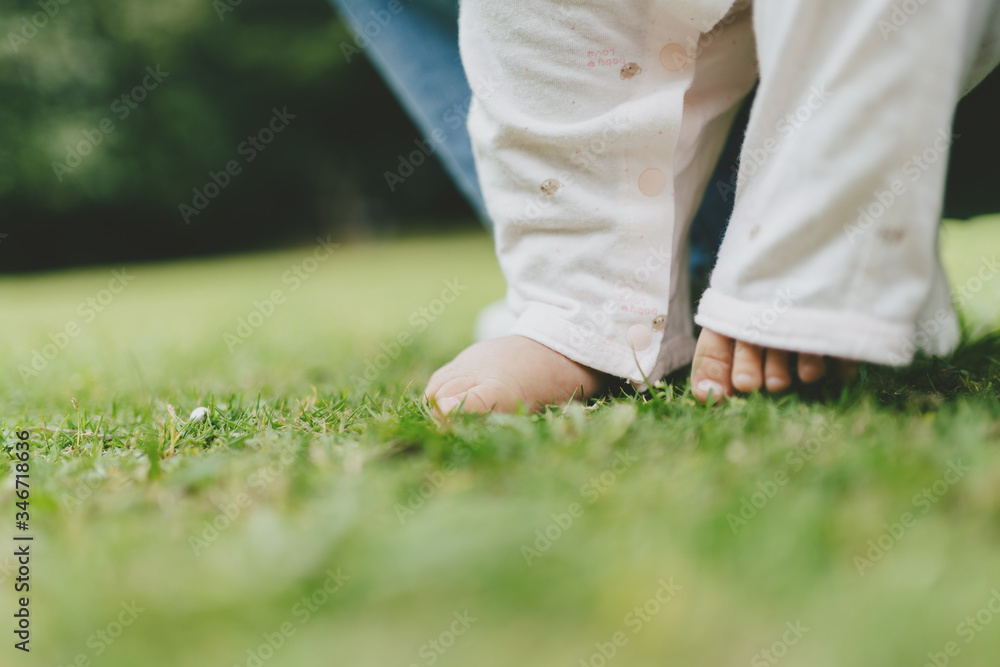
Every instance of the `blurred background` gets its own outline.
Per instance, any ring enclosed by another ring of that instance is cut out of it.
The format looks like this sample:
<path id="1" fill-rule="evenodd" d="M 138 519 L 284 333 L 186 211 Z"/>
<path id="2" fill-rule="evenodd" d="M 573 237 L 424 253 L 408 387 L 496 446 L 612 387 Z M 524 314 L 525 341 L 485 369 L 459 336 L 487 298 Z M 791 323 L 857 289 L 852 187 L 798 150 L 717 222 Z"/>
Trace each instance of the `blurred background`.
<path id="1" fill-rule="evenodd" d="M 127 262 L 278 247 L 310 242 L 318 234 L 347 239 L 479 226 L 474 213 L 434 158 L 390 190 L 386 176 L 422 137 L 373 68 L 349 28 L 326 0 L 173 0 L 164 4 L 127 0 L 3 0 L 0 17 L 0 272 L 21 272 L 92 263 Z M 1000 172 L 994 159 L 1000 144 L 991 123 L 1000 88 L 995 75 L 961 107 L 958 123 L 965 138 L 954 145 L 947 214 L 958 218 L 995 209 Z M 270 144 L 245 142 L 268 126 L 276 109 L 294 116 Z M 234 161 L 240 170 L 227 181 L 226 166 Z M 446 2 L 421 0 L 439 10 Z"/>
<path id="2" fill-rule="evenodd" d="M 37 1 L 3 0 L 0 15 L 0 235 L 0 272 L 29 271 L 73 265 L 198 255 L 309 243 L 320 233 L 342 239 L 480 225 L 435 159 L 430 159 L 391 192 L 383 173 L 397 169 L 400 155 L 410 153 L 421 136 L 353 40 L 354 36 L 326 0 L 218 0 L 173 0 L 164 4 L 130 0 L 51 0 L 48 15 Z M 185 220 L 181 204 L 193 207 L 198 195 L 234 159 L 242 170 L 200 211 Z M 261 150 L 244 141 L 268 127 L 276 108 L 296 117 Z"/>

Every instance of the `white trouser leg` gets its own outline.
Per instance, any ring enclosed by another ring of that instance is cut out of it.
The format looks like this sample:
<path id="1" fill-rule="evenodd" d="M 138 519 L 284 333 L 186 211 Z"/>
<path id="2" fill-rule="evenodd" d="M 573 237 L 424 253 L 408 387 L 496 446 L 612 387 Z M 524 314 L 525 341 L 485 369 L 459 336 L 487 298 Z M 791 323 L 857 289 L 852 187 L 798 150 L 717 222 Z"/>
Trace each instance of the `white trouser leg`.
<path id="1" fill-rule="evenodd" d="M 690 360 L 691 345 L 683 237 L 739 102 L 752 84 L 755 72 L 750 22 L 745 14 L 730 17 L 711 42 L 704 35 L 724 17 L 733 0 L 652 2 L 645 0 L 561 3 L 536 0 L 465 0 L 461 9 L 460 38 L 463 60 L 472 88 L 480 90 L 468 122 L 487 207 L 495 224 L 498 255 L 509 286 L 508 303 L 519 319 L 513 332 L 535 340 L 584 365 L 640 384 Z M 732 62 L 723 68 L 723 51 Z"/>
<path id="2" fill-rule="evenodd" d="M 937 354 L 947 353 L 958 341 L 958 327 L 938 258 L 937 238 L 954 107 L 972 79 L 982 78 L 987 61 L 996 62 L 989 35 L 996 34 L 997 14 L 989 0 L 877 0 L 755 0 L 754 19 L 761 78 L 741 158 L 736 205 L 710 285 L 700 305 L 696 322 L 714 331 L 765 346 L 897 365 L 908 363 L 918 347 Z"/>

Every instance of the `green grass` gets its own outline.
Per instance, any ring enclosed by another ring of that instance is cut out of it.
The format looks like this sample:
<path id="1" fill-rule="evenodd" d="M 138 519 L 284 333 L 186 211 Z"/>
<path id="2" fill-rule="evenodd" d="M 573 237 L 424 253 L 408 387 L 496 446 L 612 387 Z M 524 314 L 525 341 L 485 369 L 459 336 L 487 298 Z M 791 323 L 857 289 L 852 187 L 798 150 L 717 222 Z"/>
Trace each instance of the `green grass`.
<path id="1" fill-rule="evenodd" d="M 1000 340 L 982 336 L 999 328 L 1000 280 L 986 280 L 963 306 L 973 338 L 952 360 L 923 360 L 904 372 L 867 368 L 857 386 L 773 399 L 754 396 L 708 410 L 693 402 L 682 377 L 643 397 L 619 397 L 539 415 L 464 419 L 440 428 L 428 418 L 417 397 L 431 371 L 468 343 L 473 318 L 504 290 L 486 237 L 477 235 L 337 248 L 297 290 L 282 281 L 283 273 L 312 254 L 312 248 L 246 257 L 128 267 L 134 278 L 92 322 L 84 322 L 77 305 L 108 285 L 111 267 L 0 280 L 0 309 L 5 321 L 0 348 L 0 427 L 9 447 L 15 428 L 31 428 L 32 652 L 26 657 L 12 649 L 14 493 L 12 461 L 0 461 L 1 665 L 100 665 L 431 665 L 599 665 L 619 632 L 614 665 L 771 665 L 760 652 L 781 641 L 788 622 L 809 628 L 780 661 L 789 665 L 921 665 L 952 640 L 960 651 L 951 664 L 992 665 L 1000 651 L 1000 617 L 970 633 L 957 626 L 986 606 L 1000 580 Z M 1000 247 L 1000 220 L 947 227 L 943 246 L 955 284 L 968 284 L 989 249 Z M 276 288 L 287 298 L 232 354 L 223 336 Z M 72 319 L 80 332 L 34 376 L 18 370 Z M 402 332 L 413 338 L 362 392 L 353 381 Z M 98 635 L 133 602 L 144 611 L 110 644 Z M 455 278 L 463 288 L 432 323 L 421 314 Z M 247 656 L 284 625 L 290 636 L 261 664 Z M 337 571 L 350 578 L 324 602 L 302 606 Z M 447 631 L 466 610 L 475 620 L 452 644 Z M 187 421 L 196 405 L 211 409 L 207 421 Z M 887 551 L 861 563 L 880 536 Z M 946 478 L 960 461 L 961 477 Z"/>

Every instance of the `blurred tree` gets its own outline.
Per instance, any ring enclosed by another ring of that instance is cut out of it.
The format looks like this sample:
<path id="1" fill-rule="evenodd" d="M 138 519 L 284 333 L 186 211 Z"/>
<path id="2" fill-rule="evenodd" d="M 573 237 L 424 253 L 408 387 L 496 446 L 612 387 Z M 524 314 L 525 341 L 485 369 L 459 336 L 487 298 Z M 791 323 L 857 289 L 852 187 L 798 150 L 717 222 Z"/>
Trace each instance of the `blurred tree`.
<path id="1" fill-rule="evenodd" d="M 0 270 L 40 269 L 73 263 L 131 260 L 225 251 L 300 241 L 320 233 L 340 235 L 393 231 L 402 217 L 407 227 L 419 226 L 419 219 L 469 220 L 471 213 L 435 161 L 429 161 L 391 195 L 382 176 L 419 135 L 364 58 L 344 59 L 340 45 L 353 39 L 324 0 L 214 0 L 173 0 L 165 5 L 134 0 L 6 0 L 0 12 L 0 233 L 8 234 L 0 248 Z"/>

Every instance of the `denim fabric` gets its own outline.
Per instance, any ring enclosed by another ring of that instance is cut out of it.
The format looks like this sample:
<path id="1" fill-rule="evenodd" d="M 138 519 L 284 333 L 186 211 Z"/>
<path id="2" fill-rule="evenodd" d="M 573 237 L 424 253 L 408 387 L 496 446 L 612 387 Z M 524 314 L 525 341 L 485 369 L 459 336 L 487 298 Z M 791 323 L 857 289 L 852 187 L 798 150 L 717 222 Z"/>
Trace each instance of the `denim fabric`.
<path id="1" fill-rule="evenodd" d="M 475 170 L 470 141 L 464 121 L 471 98 L 471 90 L 463 71 L 459 55 L 457 29 L 458 4 L 456 0 L 400 0 L 393 7 L 403 9 L 396 14 L 389 11 L 390 0 L 332 0 L 344 21 L 355 34 L 364 34 L 372 40 L 363 50 L 411 117 L 428 144 L 432 144 L 445 169 L 485 223 L 487 217 Z M 433 136 L 442 137 L 440 141 L 432 141 Z"/>

